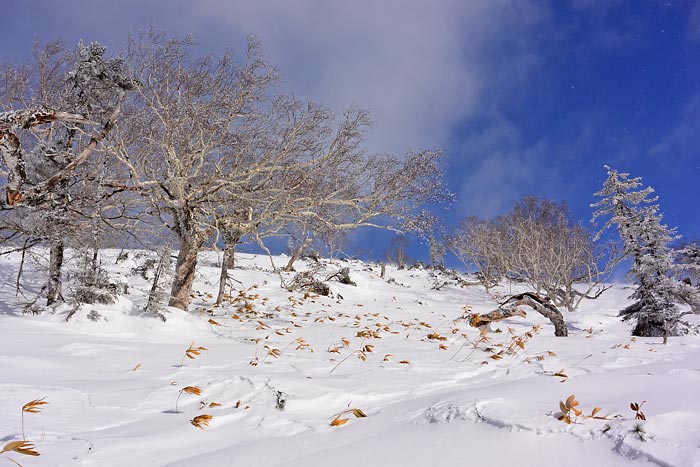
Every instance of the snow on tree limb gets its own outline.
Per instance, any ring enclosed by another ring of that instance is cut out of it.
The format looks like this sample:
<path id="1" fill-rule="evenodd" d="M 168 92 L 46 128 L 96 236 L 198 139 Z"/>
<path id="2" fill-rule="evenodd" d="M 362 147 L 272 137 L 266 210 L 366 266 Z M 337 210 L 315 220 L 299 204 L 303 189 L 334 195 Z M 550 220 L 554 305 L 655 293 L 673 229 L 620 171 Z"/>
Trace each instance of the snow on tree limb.
<path id="1" fill-rule="evenodd" d="M 50 123 L 56 121 L 61 121 L 69 123 L 86 124 L 93 122 L 81 115 L 56 110 L 45 107 L 17 110 L 5 112 L 0 112 L 0 132 L 19 128 L 26 129 L 36 125 Z"/>
<path id="2" fill-rule="evenodd" d="M 700 292 L 695 288 L 676 279 L 673 275 L 674 269 L 674 254 L 669 246 L 672 240 L 678 238 L 675 230 L 661 223 L 662 215 L 656 202 L 658 197 L 649 197 L 655 191 L 650 187 L 641 189 L 641 178 L 629 178 L 629 174 L 619 172 L 606 166 L 608 177 L 602 190 L 595 194 L 603 199 L 591 206 L 597 208 L 593 218 L 594 222 L 601 218 L 608 218 L 596 235 L 600 236 L 607 229 L 614 226 L 618 231 L 623 242 L 625 255 L 632 259 L 632 265 L 629 273 L 635 280 L 637 287 L 630 297 L 634 302 L 619 312 L 625 321 L 632 319 L 636 322 L 633 334 L 639 336 L 662 336 L 675 335 L 683 331 L 679 328 L 680 318 L 683 314 L 678 308 L 679 303 L 689 306 L 694 314 L 700 312 Z"/>

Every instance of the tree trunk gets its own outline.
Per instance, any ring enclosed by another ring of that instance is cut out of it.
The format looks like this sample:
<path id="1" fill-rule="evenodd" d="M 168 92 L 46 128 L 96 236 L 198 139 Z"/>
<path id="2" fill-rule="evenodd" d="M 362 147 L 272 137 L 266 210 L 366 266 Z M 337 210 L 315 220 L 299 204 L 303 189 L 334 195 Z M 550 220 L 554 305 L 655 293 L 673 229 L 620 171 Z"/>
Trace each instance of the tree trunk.
<path id="1" fill-rule="evenodd" d="M 59 301 L 63 300 L 61 289 L 61 272 L 64 254 L 64 243 L 60 240 L 53 240 L 50 246 L 49 277 L 47 297 L 47 306 L 50 306 Z"/>
<path id="2" fill-rule="evenodd" d="M 302 242 L 298 249 L 295 250 L 292 255 L 284 269 L 285 272 L 292 272 L 293 270 L 293 266 L 294 262 L 300 258 L 306 245 L 306 242 Z"/>
<path id="3" fill-rule="evenodd" d="M 176 264 L 175 275 L 173 282 L 169 301 L 169 305 L 187 311 L 191 300 L 192 285 L 194 281 L 197 262 L 197 256 L 202 242 L 197 242 L 191 235 L 185 234 L 181 240 L 180 244 L 180 248 Z"/>
<path id="4" fill-rule="evenodd" d="M 568 336 L 568 331 L 562 313 L 557 307 L 553 305 L 548 297 L 542 297 L 536 294 L 526 293 L 515 295 L 507 299 L 501 306 L 505 305 L 516 306 L 525 304 L 529 306 L 550 320 L 555 328 L 555 336 L 560 337 Z"/>
<path id="5" fill-rule="evenodd" d="M 221 271 L 219 285 L 219 289 L 216 302 L 216 305 L 220 305 L 223 301 L 224 296 L 228 278 L 228 269 L 233 268 L 234 266 L 235 259 L 234 259 L 236 242 L 232 244 L 225 246 L 224 250 L 224 254 L 221 266 Z"/>

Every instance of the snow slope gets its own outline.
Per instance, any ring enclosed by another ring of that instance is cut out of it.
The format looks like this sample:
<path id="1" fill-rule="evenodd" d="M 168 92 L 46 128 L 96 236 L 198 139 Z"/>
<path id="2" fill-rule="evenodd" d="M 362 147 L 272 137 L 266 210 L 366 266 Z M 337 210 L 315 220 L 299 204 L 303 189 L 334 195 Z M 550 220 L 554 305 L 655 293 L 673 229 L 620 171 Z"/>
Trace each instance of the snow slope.
<path id="1" fill-rule="evenodd" d="M 166 322 L 138 316 L 150 283 L 130 271 L 144 258 L 131 251 L 128 261 L 114 265 L 116 252 L 107 252 L 103 260 L 111 275 L 129 283 L 129 293 L 112 305 L 82 306 L 67 320 L 70 304 L 39 315 L 23 315 L 14 288 L 19 259 L 14 255 L 0 257 L 0 442 L 22 439 L 21 406 L 31 400 L 46 397 L 42 412 L 24 414 L 25 434 L 42 456 L 30 457 L 15 453 L 0 454 L 0 464 L 6 456 L 26 466 L 370 466 L 467 465 L 490 466 L 700 466 L 700 339 L 693 336 L 672 338 L 666 347 L 657 339 L 629 338 L 630 327 L 615 317 L 631 290 L 617 285 L 597 300 L 583 303 L 579 311 L 565 314 L 571 336 L 557 339 L 549 322 L 533 311 L 494 326 L 486 341 L 462 319 L 467 304 L 473 313 L 494 310 L 495 303 L 480 287 L 467 285 L 449 274 L 423 270 L 387 271 L 387 281 L 379 278 L 377 269 L 359 262 L 324 264 L 327 274 L 348 265 L 357 287 L 333 283 L 333 299 L 284 291 L 266 256 L 239 255 L 233 275 L 240 282 L 224 308 L 210 305 L 218 284 L 217 253 L 202 254 L 191 314 L 169 308 Z M 570 425 L 558 420 L 559 402 L 574 394 L 584 413 Z M 336 414 L 357 407 L 366 417 L 342 414 L 343 426 L 330 426 Z M 35 291 L 41 288 L 42 276 L 29 268 L 27 287 Z M 180 365 L 189 344 L 209 349 Z M 201 414 L 213 415 L 208 427 L 200 430 L 189 421 Z M 201 387 L 201 396 L 183 393 L 174 412 L 178 391 L 185 386 Z M 637 421 L 629 405 L 641 402 L 647 421 Z M 596 406 L 608 420 L 586 418 Z"/>

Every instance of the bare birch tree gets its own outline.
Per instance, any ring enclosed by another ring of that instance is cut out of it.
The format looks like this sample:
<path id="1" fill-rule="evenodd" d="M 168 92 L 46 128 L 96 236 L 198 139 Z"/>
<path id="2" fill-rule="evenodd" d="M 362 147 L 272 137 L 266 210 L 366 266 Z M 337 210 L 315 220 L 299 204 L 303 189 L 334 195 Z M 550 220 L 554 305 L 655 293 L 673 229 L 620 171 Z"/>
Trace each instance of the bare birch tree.
<path id="1" fill-rule="evenodd" d="M 557 306 L 563 306 L 570 310 L 576 309 L 583 298 L 597 298 L 606 288 L 599 286 L 601 280 L 608 276 L 619 257 L 612 251 L 604 251 L 594 243 L 592 233 L 573 219 L 566 205 L 532 197 L 525 197 L 506 215 L 487 221 L 472 218 L 465 221 L 450 238 L 450 249 L 466 264 L 476 266 L 481 281 L 487 289 L 497 285 L 499 280 L 504 277 L 527 284 L 537 293 L 544 293 Z M 582 291 L 576 287 L 582 285 Z"/>
<path id="2" fill-rule="evenodd" d="M 130 184 L 146 197 L 151 208 L 179 239 L 180 247 L 169 305 L 184 309 L 188 307 L 199 251 L 222 225 L 240 225 L 238 219 L 241 208 L 250 214 L 244 226 L 232 240 L 246 236 L 266 249 L 264 239 L 271 236 L 283 236 L 290 225 L 305 220 L 326 228 L 346 230 L 362 225 L 418 229 L 425 218 L 416 214 L 416 205 L 445 198 L 440 179 L 440 151 L 416 151 L 404 156 L 367 156 L 360 146 L 370 122 L 367 112 L 352 107 L 339 117 L 323 106 L 271 93 L 276 74 L 265 61 L 258 43 L 251 38 L 244 59 L 237 65 L 229 52 L 219 57 L 193 57 L 190 40 L 168 39 L 158 32 L 131 39 L 128 55 L 132 73 L 138 78 L 139 86 L 128 104 L 125 118 L 112 141 L 112 149 L 130 170 Z"/>

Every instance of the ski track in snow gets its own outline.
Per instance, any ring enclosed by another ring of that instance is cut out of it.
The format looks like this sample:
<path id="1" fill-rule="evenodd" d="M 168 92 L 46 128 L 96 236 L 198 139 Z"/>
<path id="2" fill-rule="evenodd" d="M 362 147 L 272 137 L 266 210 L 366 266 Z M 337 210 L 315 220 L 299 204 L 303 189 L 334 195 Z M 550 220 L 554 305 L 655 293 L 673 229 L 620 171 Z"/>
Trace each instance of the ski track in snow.
<path id="1" fill-rule="evenodd" d="M 12 255 L 0 257 L 0 330 L 4 339 L 0 354 L 0 436 L 2 444 L 22 438 L 20 409 L 28 400 L 46 397 L 42 412 L 24 415 L 25 432 L 42 456 L 32 457 L 11 453 L 0 454 L 26 466 L 376 466 L 463 465 L 494 466 L 700 466 L 700 337 L 673 337 L 666 347 L 657 339 L 630 338 L 630 327 L 615 316 L 631 290 L 618 284 L 597 300 L 584 302 L 578 312 L 564 312 L 571 336 L 555 339 L 551 323 L 533 311 L 492 326 L 503 331 L 488 333 L 490 341 L 475 348 L 460 336 L 476 341 L 480 333 L 459 319 L 466 304 L 475 312 L 493 311 L 496 303 L 478 286 L 461 287 L 450 274 L 420 269 L 400 271 L 387 267 L 387 281 L 378 278 L 378 269 L 354 260 L 325 264 L 328 273 L 349 265 L 356 287 L 332 283 L 333 299 L 283 291 L 267 257 L 239 254 L 233 276 L 241 282 L 230 294 L 242 300 L 212 307 L 219 273 L 216 253 L 202 253 L 190 313 L 168 308 L 166 321 L 138 316 L 150 283 L 129 271 L 145 258 L 132 251 L 127 262 L 115 266 L 116 251 L 105 251 L 102 260 L 112 277 L 128 283 L 130 292 L 112 305 L 84 305 L 66 321 L 71 305 L 64 305 L 41 315 L 23 315 L 13 287 L 20 257 Z M 579 419 L 570 426 L 558 420 L 559 402 L 574 393 L 585 415 L 598 406 L 608 420 Z M 532 330 L 535 325 L 542 326 L 515 355 L 505 354 L 501 360 L 489 358 L 516 336 Z M 640 402 L 648 421 L 642 422 L 645 442 L 637 436 L 631 402 Z M 335 414 L 350 408 L 360 408 L 368 417 L 341 416 L 349 421 L 338 427 L 329 426 Z M 42 281 L 40 273 L 25 264 L 28 299 Z M 209 428 L 199 430 L 188 422 L 201 413 L 213 415 Z M 209 349 L 181 364 L 185 349 L 192 343 Z M 178 391 L 187 385 L 200 387 L 201 396 L 183 393 L 174 412 Z M 370 345 L 363 362 L 357 355 L 364 346 Z M 430 288 L 445 281 L 450 283 L 438 291 Z M 500 292 L 522 291 L 511 284 Z M 374 331 L 368 338 L 356 335 L 364 330 Z M 567 378 L 551 376 L 562 369 Z"/>

